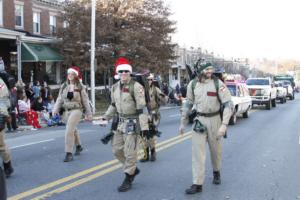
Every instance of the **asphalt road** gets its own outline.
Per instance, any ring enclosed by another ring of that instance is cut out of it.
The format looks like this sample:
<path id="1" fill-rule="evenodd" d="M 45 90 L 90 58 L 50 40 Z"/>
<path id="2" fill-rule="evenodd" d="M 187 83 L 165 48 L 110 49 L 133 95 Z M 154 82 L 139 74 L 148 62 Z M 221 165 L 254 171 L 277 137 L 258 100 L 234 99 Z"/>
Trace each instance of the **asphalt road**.
<path id="1" fill-rule="evenodd" d="M 222 184 L 218 186 L 212 184 L 212 170 L 209 156 L 207 156 L 205 181 L 202 193 L 191 196 L 184 195 L 184 190 L 192 184 L 191 151 L 190 133 L 178 137 L 178 129 L 180 116 L 178 107 L 163 110 L 160 130 L 164 133 L 158 140 L 158 158 L 156 162 L 142 163 L 137 164 L 142 171 L 136 178 L 131 191 L 124 193 L 117 192 L 117 188 L 121 183 L 124 177 L 120 164 L 115 159 L 112 154 L 110 145 L 104 145 L 100 142 L 100 138 L 104 133 L 108 132 L 108 128 L 103 128 L 86 122 L 80 124 L 79 128 L 84 149 L 82 154 L 69 163 L 64 163 L 64 127 L 54 127 L 36 131 L 30 131 L 7 135 L 7 143 L 11 148 L 15 172 L 13 176 L 7 180 L 8 194 L 10 200 L 23 199 L 92 200 L 128 200 L 136 199 L 151 200 L 169 200 L 194 199 L 217 200 L 227 199 L 242 200 L 285 200 L 300 199 L 300 167 L 299 154 L 300 140 L 299 136 L 300 126 L 300 97 L 296 96 L 295 101 L 289 101 L 285 104 L 279 104 L 269 111 L 259 107 L 252 110 L 248 119 L 239 118 L 237 124 L 228 128 L 228 139 L 224 140 L 222 178 Z"/>

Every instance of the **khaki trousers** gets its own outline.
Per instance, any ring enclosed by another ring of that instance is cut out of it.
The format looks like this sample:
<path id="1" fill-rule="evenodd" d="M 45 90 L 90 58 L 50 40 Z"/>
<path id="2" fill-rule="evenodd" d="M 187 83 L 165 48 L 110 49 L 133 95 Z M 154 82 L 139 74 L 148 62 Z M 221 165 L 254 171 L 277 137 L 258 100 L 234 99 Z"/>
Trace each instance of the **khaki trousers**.
<path id="1" fill-rule="evenodd" d="M 6 163 L 10 161 L 11 159 L 10 152 L 8 148 L 5 143 L 5 132 L 3 129 L 0 133 L 0 155 L 2 158 L 4 163 Z"/>
<path id="2" fill-rule="evenodd" d="M 205 173 L 206 148 L 206 142 L 208 142 L 213 170 L 214 171 L 220 171 L 221 167 L 222 149 L 222 139 L 218 140 L 216 139 L 218 130 L 221 125 L 221 120 L 219 115 L 212 117 L 198 117 L 201 123 L 207 128 L 207 132 L 203 133 L 197 133 L 192 130 L 192 162 L 193 180 L 193 184 L 202 185 L 204 181 Z"/>
<path id="3" fill-rule="evenodd" d="M 77 145 L 81 145 L 79 134 L 78 129 L 77 131 L 77 126 L 81 119 L 82 115 L 82 111 L 78 109 L 74 110 L 68 111 L 66 111 L 65 116 L 66 127 L 65 136 L 65 152 L 73 153 L 74 144 Z"/>
<path id="4" fill-rule="evenodd" d="M 135 172 L 137 165 L 137 158 L 138 158 L 137 154 L 138 150 L 138 142 L 139 138 L 137 134 L 127 134 L 123 133 L 120 131 L 116 131 L 113 137 L 112 144 L 112 146 L 113 152 L 115 156 L 123 165 L 123 171 L 129 175 L 133 175 Z"/>
<path id="5" fill-rule="evenodd" d="M 143 148 L 147 148 L 147 147 L 151 149 L 155 148 L 156 142 L 156 138 L 158 137 L 154 136 L 153 137 L 147 140 L 148 139 L 144 138 L 142 139 L 144 140 L 142 146 L 143 144 Z M 160 123 L 161 117 L 160 112 L 158 112 L 157 114 L 157 118 L 158 119 L 154 120 L 154 123 L 157 129 L 158 129 L 158 127 Z M 146 130 L 149 130 L 149 126 L 148 124 L 148 129 Z"/>

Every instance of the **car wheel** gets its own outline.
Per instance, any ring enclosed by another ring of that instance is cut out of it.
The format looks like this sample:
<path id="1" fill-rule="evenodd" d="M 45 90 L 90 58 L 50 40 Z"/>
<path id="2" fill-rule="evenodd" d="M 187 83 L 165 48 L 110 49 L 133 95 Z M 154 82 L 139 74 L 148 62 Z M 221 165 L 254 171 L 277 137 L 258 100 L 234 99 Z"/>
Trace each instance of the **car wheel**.
<path id="1" fill-rule="evenodd" d="M 273 99 L 272 102 L 272 107 L 276 107 L 276 99 Z"/>
<path id="2" fill-rule="evenodd" d="M 284 102 L 284 98 L 283 96 L 280 100 L 280 103 L 283 104 Z"/>
<path id="3" fill-rule="evenodd" d="M 271 109 L 271 98 L 266 104 L 266 109 L 269 110 Z"/>
<path id="4" fill-rule="evenodd" d="M 237 113 L 237 111 L 236 108 L 229 121 L 230 126 L 231 125 L 235 125 L 237 120 L 236 111 Z"/>
<path id="5" fill-rule="evenodd" d="M 248 113 L 249 115 L 248 111 L 247 109 L 247 111 L 243 113 L 243 118 L 248 118 L 249 117 Z"/>

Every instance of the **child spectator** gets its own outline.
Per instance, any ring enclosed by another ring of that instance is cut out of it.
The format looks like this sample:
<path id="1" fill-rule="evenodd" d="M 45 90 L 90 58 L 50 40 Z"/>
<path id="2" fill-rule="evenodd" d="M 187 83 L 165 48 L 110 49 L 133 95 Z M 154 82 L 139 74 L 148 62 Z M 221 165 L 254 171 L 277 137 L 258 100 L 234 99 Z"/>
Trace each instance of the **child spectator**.
<path id="1" fill-rule="evenodd" d="M 41 127 L 38 120 L 38 113 L 35 111 L 31 110 L 30 100 L 28 99 L 24 96 L 23 98 L 18 100 L 19 113 L 21 113 L 25 114 L 27 124 L 30 125 L 31 125 L 35 128 L 41 128 Z"/>
<path id="2" fill-rule="evenodd" d="M 34 100 L 32 105 L 31 106 L 31 107 L 34 111 L 41 112 L 46 110 L 44 106 L 42 97 L 39 97 Z"/>

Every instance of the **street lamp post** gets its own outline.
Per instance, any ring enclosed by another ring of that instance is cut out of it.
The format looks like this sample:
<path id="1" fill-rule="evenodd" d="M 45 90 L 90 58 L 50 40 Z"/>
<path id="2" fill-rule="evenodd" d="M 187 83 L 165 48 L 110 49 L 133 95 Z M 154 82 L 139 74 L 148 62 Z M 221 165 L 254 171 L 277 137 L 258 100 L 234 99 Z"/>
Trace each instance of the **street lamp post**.
<path id="1" fill-rule="evenodd" d="M 92 0 L 92 4 L 91 5 L 92 9 L 91 18 L 91 53 L 90 66 L 91 84 L 91 93 L 92 107 L 92 111 L 94 115 L 96 109 L 95 108 L 95 26 L 96 4 L 96 0 Z"/>

